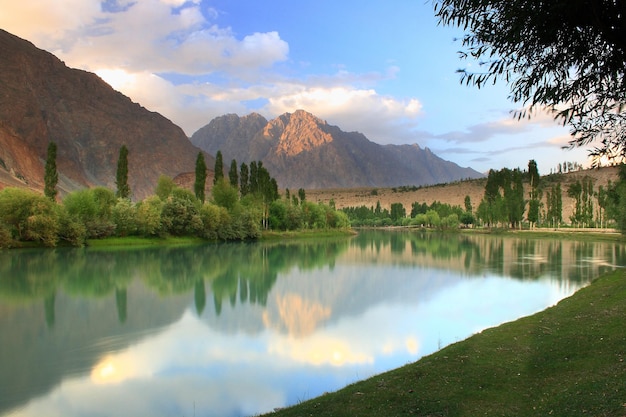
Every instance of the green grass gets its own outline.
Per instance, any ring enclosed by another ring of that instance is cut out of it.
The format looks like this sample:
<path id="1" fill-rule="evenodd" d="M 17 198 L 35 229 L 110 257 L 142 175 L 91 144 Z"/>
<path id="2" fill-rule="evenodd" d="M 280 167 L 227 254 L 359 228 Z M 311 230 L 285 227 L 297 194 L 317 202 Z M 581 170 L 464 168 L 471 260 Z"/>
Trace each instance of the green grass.
<path id="1" fill-rule="evenodd" d="M 261 240 L 265 241 L 272 240 L 292 239 L 313 238 L 324 238 L 355 235 L 357 232 L 352 229 L 329 229 L 327 230 L 308 230 L 286 231 L 274 231 L 270 230 L 262 232 Z"/>
<path id="2" fill-rule="evenodd" d="M 131 236 L 127 237 L 109 237 L 102 239 L 89 239 L 86 246 L 97 248 L 120 247 L 130 247 L 164 246 L 187 245 L 194 245 L 208 242 L 209 241 L 194 237 L 175 237 L 171 236 L 167 237 L 142 237 Z"/>
<path id="3" fill-rule="evenodd" d="M 565 416 L 626 416 L 626 270 L 617 270 L 602 277 L 557 305 L 534 315 L 484 331 L 411 364 L 351 385 L 343 389 L 276 412 L 272 416 Z"/>

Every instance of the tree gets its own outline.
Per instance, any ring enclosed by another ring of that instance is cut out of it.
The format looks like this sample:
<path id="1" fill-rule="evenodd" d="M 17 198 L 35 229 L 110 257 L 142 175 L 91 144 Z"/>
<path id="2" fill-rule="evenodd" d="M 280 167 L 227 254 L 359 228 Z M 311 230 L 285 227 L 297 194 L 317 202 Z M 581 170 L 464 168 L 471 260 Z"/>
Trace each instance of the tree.
<path id="1" fill-rule="evenodd" d="M 237 203 L 239 199 L 238 192 L 237 188 L 232 186 L 224 178 L 215 184 L 212 191 L 213 200 L 217 206 L 224 207 L 229 210 L 232 210 Z"/>
<path id="2" fill-rule="evenodd" d="M 56 201 L 57 190 L 56 188 L 58 181 L 58 174 L 56 164 L 57 150 L 57 146 L 55 142 L 50 142 L 47 149 L 47 157 L 45 166 L 44 183 L 44 195 L 53 201 Z"/>
<path id="3" fill-rule="evenodd" d="M 242 163 L 240 167 L 240 193 L 242 197 L 247 195 L 249 192 L 249 171 L 248 166 L 246 163 Z"/>
<path id="4" fill-rule="evenodd" d="M 164 232 L 177 236 L 194 235 L 199 235 L 202 233 L 203 225 L 199 210 L 200 205 L 194 195 L 188 190 L 177 187 L 175 187 L 168 198 L 163 204 L 161 214 L 161 225 Z"/>
<path id="5" fill-rule="evenodd" d="M 128 184 L 128 148 L 123 144 L 120 148 L 117 166 L 116 179 L 116 184 L 117 188 L 116 197 L 121 198 L 129 198 L 130 194 L 130 188 Z"/>
<path id="6" fill-rule="evenodd" d="M 591 226 L 593 219 L 593 203 L 592 198 L 594 194 L 593 189 L 593 181 L 591 177 L 586 176 L 581 180 L 577 180 L 568 187 L 567 191 L 567 195 L 575 200 L 575 205 L 574 212 L 570 219 L 572 223 L 581 224 L 584 226 Z"/>
<path id="7" fill-rule="evenodd" d="M 510 85 L 510 100 L 528 107 L 516 113 L 518 117 L 531 116 L 536 109 L 546 108 L 554 113 L 555 118 L 571 127 L 572 139 L 569 145 L 573 147 L 599 141 L 599 145 L 591 152 L 592 156 L 626 156 L 626 113 L 625 109 L 626 87 L 624 76 L 626 69 L 626 11 L 623 1 L 599 1 L 577 0 L 534 1 L 520 0 L 501 1 L 491 0 L 434 0 L 434 8 L 440 24 L 463 27 L 461 58 L 478 61 L 483 70 L 475 73 L 462 70 L 461 82 L 479 87 L 501 80 Z"/>
<path id="8" fill-rule="evenodd" d="M 239 186 L 239 181 L 238 168 L 237 163 L 235 159 L 233 159 L 230 166 L 229 173 L 229 181 L 232 187 L 233 187 L 238 190 Z"/>
<path id="9" fill-rule="evenodd" d="M 169 177 L 165 175 L 160 175 L 159 179 L 158 179 L 156 188 L 155 189 L 155 194 L 163 201 L 167 199 L 173 190 L 176 186 L 173 180 Z"/>
<path id="10" fill-rule="evenodd" d="M 392 221 L 396 222 L 401 219 L 405 217 L 406 217 L 406 210 L 403 204 L 401 203 L 392 203 L 390 209 L 390 216 L 392 220 Z"/>
<path id="11" fill-rule="evenodd" d="M 112 235 L 115 229 L 115 225 L 113 222 L 113 208 L 117 201 L 115 194 L 110 190 L 103 187 L 94 187 L 96 188 L 83 189 L 75 191 L 69 194 L 64 198 L 63 203 L 68 215 L 73 219 L 84 225 L 88 233 L 88 238 L 100 238 Z"/>
<path id="12" fill-rule="evenodd" d="M 249 184 L 248 189 L 249 193 L 254 193 L 258 191 L 258 169 L 257 162 L 253 160 L 250 164 L 249 171 Z"/>
<path id="13" fill-rule="evenodd" d="M 55 209 L 56 205 L 48 198 L 28 189 L 8 187 L 0 191 L 0 224 L 4 230 L 3 234 L 8 232 L 19 240 L 29 240 L 40 241 L 49 246 L 55 246 L 58 239 L 59 224 L 57 211 Z"/>
<path id="14" fill-rule="evenodd" d="M 562 221 L 562 204 L 561 187 L 560 182 L 554 186 L 554 184 L 548 192 L 547 190 L 546 201 L 547 206 L 546 215 L 548 223 L 554 227 L 558 227 Z"/>
<path id="15" fill-rule="evenodd" d="M 615 220 L 619 229 L 621 230 L 622 234 L 626 233 L 626 165 L 621 163 L 619 170 L 619 179 L 614 183 L 609 184 L 607 191 L 607 201 L 606 216 Z"/>
<path id="16" fill-rule="evenodd" d="M 469 195 L 466 195 L 464 199 L 464 203 L 465 211 L 470 213 L 471 214 L 473 210 L 472 208 L 471 199 Z"/>
<path id="17" fill-rule="evenodd" d="M 214 171 L 214 184 L 216 184 L 220 179 L 224 178 L 223 167 L 223 159 L 221 151 L 218 150 L 216 154 L 215 160 Z"/>
<path id="18" fill-rule="evenodd" d="M 198 200 L 203 203 L 205 202 L 205 191 L 206 185 L 207 169 L 206 164 L 203 153 L 199 152 L 196 160 L 194 189 L 195 195 Z"/>
<path id="19" fill-rule="evenodd" d="M 533 228 L 535 224 L 539 221 L 539 213 L 541 204 L 539 199 L 541 198 L 539 189 L 540 177 L 536 161 L 531 159 L 528 164 L 528 172 L 530 189 L 529 194 L 530 199 L 528 213 L 527 217 L 530 223 L 530 227 Z"/>

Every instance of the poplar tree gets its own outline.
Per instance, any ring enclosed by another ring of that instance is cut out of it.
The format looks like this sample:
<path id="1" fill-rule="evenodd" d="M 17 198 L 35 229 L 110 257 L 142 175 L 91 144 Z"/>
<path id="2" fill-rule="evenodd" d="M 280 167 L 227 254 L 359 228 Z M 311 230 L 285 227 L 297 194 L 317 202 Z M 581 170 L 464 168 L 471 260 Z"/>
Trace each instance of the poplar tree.
<path id="1" fill-rule="evenodd" d="M 249 192 L 253 194 L 257 192 L 258 190 L 258 169 L 257 162 L 253 160 L 250 164 L 249 175 Z"/>
<path id="2" fill-rule="evenodd" d="M 540 195 L 539 188 L 540 176 L 538 170 L 537 164 L 535 160 L 530 160 L 528 166 L 528 171 L 530 188 L 529 195 L 530 199 L 529 203 L 528 216 L 527 216 L 532 229 L 539 219 L 540 201 Z"/>
<path id="3" fill-rule="evenodd" d="M 57 147 L 56 142 L 50 142 L 47 149 L 47 156 L 45 168 L 44 185 L 44 195 L 53 201 L 56 201 L 57 190 L 56 188 L 58 181 L 58 174 L 56 165 Z"/>
<path id="4" fill-rule="evenodd" d="M 249 171 L 248 166 L 246 163 L 242 163 L 240 167 L 240 193 L 242 197 L 248 194 L 249 192 Z"/>
<path id="5" fill-rule="evenodd" d="M 205 202 L 205 189 L 206 185 L 207 169 L 203 153 L 199 152 L 196 160 L 195 175 L 194 190 L 196 198 L 203 203 Z"/>
<path id="6" fill-rule="evenodd" d="M 223 157 L 221 151 L 218 150 L 216 154 L 215 160 L 214 173 L 214 184 L 215 184 L 220 180 L 224 178 L 223 167 Z"/>
<path id="7" fill-rule="evenodd" d="M 130 188 L 128 184 L 128 150 L 126 146 L 122 145 L 119 151 L 119 155 L 117 167 L 116 180 L 116 184 L 117 188 L 116 197 L 119 198 L 129 198 L 130 194 Z"/>
<path id="8" fill-rule="evenodd" d="M 232 187 L 236 189 L 240 188 L 239 187 L 239 179 L 237 163 L 235 159 L 234 158 L 231 162 L 229 173 L 229 181 Z"/>

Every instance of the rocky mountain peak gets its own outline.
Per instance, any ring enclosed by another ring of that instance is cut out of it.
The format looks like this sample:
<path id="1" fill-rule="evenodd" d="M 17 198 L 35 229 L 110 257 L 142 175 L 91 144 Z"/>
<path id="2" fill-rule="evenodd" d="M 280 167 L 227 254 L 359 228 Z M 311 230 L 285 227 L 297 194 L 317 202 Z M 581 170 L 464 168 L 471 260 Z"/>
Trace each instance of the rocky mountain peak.
<path id="1" fill-rule="evenodd" d="M 264 136 L 277 141 L 276 150 L 276 155 L 294 156 L 304 152 L 310 151 L 333 141 L 332 135 L 325 131 L 327 123 L 310 113 L 303 110 L 297 110 L 292 114 L 286 113 L 273 120 L 268 123 L 263 132 Z"/>

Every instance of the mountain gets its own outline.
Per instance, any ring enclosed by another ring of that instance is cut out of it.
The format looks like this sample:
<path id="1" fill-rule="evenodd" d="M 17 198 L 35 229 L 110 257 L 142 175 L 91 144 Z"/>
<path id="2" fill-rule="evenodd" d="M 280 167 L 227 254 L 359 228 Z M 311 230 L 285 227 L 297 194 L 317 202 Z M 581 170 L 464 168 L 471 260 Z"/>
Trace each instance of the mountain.
<path id="1" fill-rule="evenodd" d="M 216 118 L 193 134 L 190 142 L 214 156 L 218 150 L 222 151 L 226 167 L 233 158 L 239 163 L 260 160 L 282 187 L 315 189 L 371 186 L 382 187 L 444 183 L 462 179 L 483 177 L 481 173 L 469 168 L 464 168 L 438 157 L 427 148 L 423 149 L 416 145 L 380 145 L 370 141 L 363 134 L 356 132 L 345 132 L 305 111 L 299 109 L 293 113 L 286 113 L 270 121 L 255 113 L 242 117 L 230 114 Z"/>
<path id="2" fill-rule="evenodd" d="M 173 177 L 185 172 L 193 172 L 199 149 L 193 146 L 183 131 L 169 120 L 157 113 L 149 111 L 115 90 L 93 73 L 69 68 L 52 54 L 35 47 L 31 43 L 0 29 L 0 147 L 0 186 L 19 186 L 42 190 L 47 146 L 51 140 L 57 143 L 57 167 L 59 174 L 58 188 L 61 194 L 80 188 L 91 186 L 104 186 L 116 190 L 115 176 L 120 147 L 125 144 L 128 149 L 129 183 L 134 199 L 141 199 L 151 195 L 161 174 Z M 213 159 L 207 156 L 207 165 L 212 167 Z"/>

